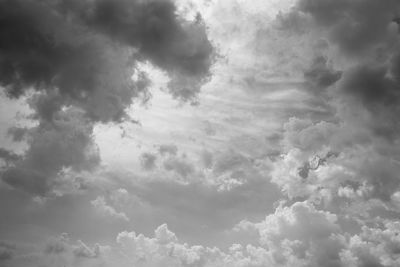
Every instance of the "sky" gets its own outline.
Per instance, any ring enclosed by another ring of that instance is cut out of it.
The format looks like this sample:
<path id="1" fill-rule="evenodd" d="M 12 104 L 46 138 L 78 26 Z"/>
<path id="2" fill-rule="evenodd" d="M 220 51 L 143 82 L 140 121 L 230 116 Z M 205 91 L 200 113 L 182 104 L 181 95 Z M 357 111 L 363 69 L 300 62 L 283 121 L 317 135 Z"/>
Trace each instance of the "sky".
<path id="1" fill-rule="evenodd" d="M 0 267 L 286 267 L 395 267 L 400 265 L 400 80 L 400 2 L 395 0 L 43 0 L 0 0 Z"/>

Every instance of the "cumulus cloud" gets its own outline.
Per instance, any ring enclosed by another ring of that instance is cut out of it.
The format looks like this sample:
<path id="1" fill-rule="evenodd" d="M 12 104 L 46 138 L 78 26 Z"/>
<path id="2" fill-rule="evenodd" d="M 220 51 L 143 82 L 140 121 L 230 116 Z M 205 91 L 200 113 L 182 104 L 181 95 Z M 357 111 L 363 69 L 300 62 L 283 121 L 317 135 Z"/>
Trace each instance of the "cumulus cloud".
<path id="1" fill-rule="evenodd" d="M 356 234 L 346 233 L 340 223 L 338 216 L 329 212 L 316 209 L 312 204 L 305 202 L 297 202 L 288 207 L 279 207 L 274 214 L 268 215 L 264 221 L 258 223 L 242 222 L 236 226 L 237 231 L 258 231 L 260 245 L 268 251 L 268 255 L 275 266 L 396 266 L 400 259 L 395 251 L 398 245 L 398 225 L 389 221 L 378 227 L 362 226 L 360 232 Z"/>
<path id="2" fill-rule="evenodd" d="M 149 98 L 148 86 L 150 81 L 138 68 L 138 62 L 150 62 L 170 75 L 169 91 L 175 98 L 185 101 L 194 101 L 202 85 L 207 81 L 214 58 L 214 50 L 208 38 L 200 15 L 191 22 L 177 16 L 175 3 L 171 1 L 101 0 L 80 2 L 71 0 L 59 1 L 5 1 L 0 1 L 1 22 L 0 49 L 2 56 L 0 60 L 0 85 L 4 87 L 9 97 L 18 98 L 24 95 L 29 99 L 29 104 L 33 112 L 32 119 L 38 120 L 38 126 L 23 132 L 14 130 L 11 132 L 15 141 L 22 140 L 22 136 L 26 137 L 29 147 L 25 156 L 2 174 L 3 180 L 10 185 L 36 195 L 51 195 L 53 181 L 63 168 L 69 168 L 75 171 L 92 170 L 100 161 L 97 149 L 92 139 L 93 125 L 98 122 L 119 122 L 128 118 L 126 110 L 133 102 L 135 98 L 142 98 L 144 102 Z"/>
<path id="3" fill-rule="evenodd" d="M 274 147 L 273 154 L 257 141 L 253 143 L 234 138 L 229 147 L 221 145 L 213 151 L 203 150 L 197 161 L 174 144 L 154 146 L 154 150 L 140 154 L 140 164 L 149 179 L 113 180 L 103 195 L 91 201 L 92 207 L 102 216 L 126 222 L 135 217 L 133 203 L 144 203 L 148 209 L 139 215 L 156 211 L 160 221 L 167 221 L 176 234 L 163 224 L 150 236 L 138 230 L 121 232 L 111 246 L 88 245 L 82 241 L 72 242 L 66 234 L 48 243 L 41 257 L 52 257 L 56 261 L 38 260 L 45 266 L 54 266 L 54 262 L 76 266 L 126 266 L 261 267 L 268 266 L 339 267 L 396 266 L 400 264 L 400 227 L 399 223 L 400 191 L 399 109 L 400 63 L 398 49 L 400 45 L 398 20 L 400 9 L 399 1 L 355 0 L 298 0 L 291 9 L 281 13 L 267 26 L 265 16 L 259 16 L 246 23 L 243 18 L 251 17 L 253 11 L 240 11 L 240 2 L 236 1 L 220 27 L 231 26 L 226 32 L 244 39 L 224 48 L 233 66 L 257 69 L 230 78 L 230 85 L 245 86 L 247 94 L 254 94 L 254 89 L 272 91 L 271 95 L 259 93 L 261 109 L 241 100 L 238 106 L 250 106 L 247 116 L 226 119 L 226 124 L 238 119 L 236 131 L 253 122 L 267 124 L 265 105 L 280 119 L 275 133 L 262 133 Z M 22 157 L 0 150 L 0 156 L 8 164 L 2 179 L 9 185 L 37 195 L 45 195 L 54 190 L 61 170 L 82 172 L 94 170 L 101 160 L 91 136 L 95 122 L 118 122 L 126 118 L 125 110 L 136 96 L 146 98 L 149 80 L 145 77 L 125 83 L 126 74 L 138 73 L 137 63 L 147 61 L 166 72 L 170 76 L 169 90 L 173 97 L 194 102 L 200 86 L 208 79 L 213 53 L 200 14 L 191 23 L 177 16 L 175 5 L 169 1 L 109 0 L 53 2 L 0 2 L 5 7 L 10 4 L 10 8 L 2 11 L 5 25 L 18 25 L 13 31 L 9 26 L 3 33 L 9 37 L 0 46 L 6 56 L 0 60 L 1 82 L 11 97 L 17 97 L 31 88 L 29 101 L 39 125 L 30 130 L 13 133 L 15 140 L 25 139 L 30 146 Z M 207 237 L 219 231 L 229 236 L 231 243 L 224 248 L 212 248 L 205 245 L 190 245 L 180 239 L 178 233 L 187 231 Z M 272 86 L 269 77 L 296 78 L 299 71 L 301 81 Z M 14 248 L 0 244 L 0 256 L 8 259 Z M 206 130 L 207 138 L 217 138 L 224 130 L 222 123 L 217 133 Z M 274 100 L 286 94 L 290 104 Z M 243 55 L 231 55 L 239 51 L 235 46 L 249 52 Z M 297 87 L 292 90 L 276 90 L 280 86 Z M 268 69 L 276 63 L 278 70 L 271 74 Z M 274 185 L 283 193 L 277 197 Z M 261 218 L 273 206 L 275 211 Z M 277 54 L 266 59 L 264 53 Z M 44 71 L 32 70 L 33 64 Z M 101 58 L 95 55 L 99 52 L 105 52 Z M 14 41 L 21 45 L 13 48 Z M 226 34 L 222 39 L 233 38 Z"/>
<path id="4" fill-rule="evenodd" d="M 397 1 L 382 2 L 365 0 L 361 1 L 325 1 L 299 0 L 289 12 L 280 14 L 277 19 L 282 30 L 293 30 L 293 27 L 302 27 L 324 41 L 324 45 L 316 48 L 314 61 L 308 69 L 304 70 L 304 78 L 313 95 L 331 106 L 331 113 L 323 119 L 312 119 L 295 116 L 283 125 L 283 137 L 281 144 L 284 154 L 276 161 L 272 179 L 291 197 L 318 195 L 331 201 L 337 197 L 339 188 L 353 188 L 355 192 L 362 190 L 362 196 L 369 199 L 374 197 L 388 202 L 391 196 L 398 188 L 398 178 L 394 178 L 398 155 L 397 149 L 389 147 L 398 140 L 398 107 L 397 50 L 399 43 L 397 27 L 393 21 L 398 15 L 400 6 Z M 304 35 L 305 32 L 296 30 L 293 34 Z M 378 10 L 380 15 L 374 15 Z"/>
<path id="5" fill-rule="evenodd" d="M 175 14 L 175 4 L 169 1 L 153 1 L 149 2 L 120 0 L 116 1 L 85 1 L 81 3 L 66 0 L 55 3 L 44 1 L 39 3 L 32 1 L 2 1 L 3 27 L 2 49 L 5 55 L 2 61 L 2 84 L 10 88 L 9 93 L 14 96 L 31 85 L 38 90 L 51 90 L 58 89 L 60 94 L 68 100 L 84 106 L 90 114 L 101 120 L 118 119 L 123 111 L 123 107 L 131 103 L 133 96 L 146 88 L 141 88 L 140 84 L 133 84 L 128 77 L 136 58 L 147 60 L 160 67 L 184 78 L 186 74 L 195 79 L 204 79 L 209 73 L 213 50 L 200 19 L 193 22 L 180 21 Z M 98 114 L 101 103 L 109 106 L 111 114 Z M 131 47 L 139 51 L 132 55 L 124 53 L 124 47 Z M 178 97 L 180 90 L 191 90 L 177 87 L 175 92 Z M 197 92 L 198 87 L 191 97 Z"/>
<path id="6" fill-rule="evenodd" d="M 69 108 L 57 114 L 51 122 L 43 121 L 32 131 L 28 141 L 29 147 L 22 158 L 14 163 L 14 165 L 5 170 L 2 175 L 3 181 L 14 187 L 36 195 L 46 195 L 52 192 L 52 189 L 57 182 L 57 176 L 63 168 L 70 168 L 75 171 L 89 171 L 96 167 L 100 160 L 97 146 L 95 145 L 91 136 L 93 125 L 84 115 L 81 111 L 73 108 Z"/>
<path id="7" fill-rule="evenodd" d="M 54 242 L 60 242 L 62 249 L 58 249 L 56 255 L 48 255 L 56 251 L 47 252 L 36 257 L 31 263 L 40 263 L 44 266 L 50 262 L 61 264 L 70 264 L 74 263 L 78 266 L 95 266 L 99 264 L 103 266 L 148 266 L 179 266 L 208 267 L 226 266 L 243 267 L 279 266 L 285 267 L 290 266 L 318 267 L 339 266 L 396 266 L 400 260 L 398 253 L 400 242 L 398 235 L 399 227 L 397 223 L 388 222 L 378 227 L 371 227 L 363 226 L 360 233 L 351 235 L 344 232 L 336 215 L 325 211 L 317 210 L 312 204 L 305 202 L 298 202 L 290 206 L 278 208 L 275 213 L 267 216 L 265 220 L 258 223 L 246 222 L 247 228 L 243 231 L 248 231 L 250 226 L 258 231 L 259 245 L 247 245 L 233 244 L 225 250 L 198 245 L 190 245 L 179 240 L 166 224 L 160 225 L 154 232 L 153 237 L 126 231 L 118 233 L 115 246 L 103 246 L 96 244 L 91 247 L 80 241 L 72 242 L 65 233 L 59 238 L 54 239 L 53 244 L 49 247 L 54 247 Z"/>

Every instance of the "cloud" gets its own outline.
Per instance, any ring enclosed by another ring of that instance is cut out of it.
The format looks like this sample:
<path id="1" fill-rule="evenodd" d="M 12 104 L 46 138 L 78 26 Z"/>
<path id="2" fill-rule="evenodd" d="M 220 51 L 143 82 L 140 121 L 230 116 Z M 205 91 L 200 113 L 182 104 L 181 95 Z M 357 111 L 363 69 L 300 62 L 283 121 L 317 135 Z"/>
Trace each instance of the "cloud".
<path id="1" fill-rule="evenodd" d="M 399 241 L 397 232 L 399 228 L 397 223 L 387 222 L 378 227 L 363 225 L 357 234 L 350 234 L 344 230 L 337 215 L 326 211 L 318 210 L 311 204 L 306 202 L 296 202 L 292 205 L 287 207 L 278 207 L 274 214 L 268 215 L 264 221 L 258 223 L 242 222 L 236 226 L 236 231 L 253 232 L 255 228 L 258 232 L 260 245 L 265 248 L 275 267 L 276 266 L 370 266 L 395 266 L 400 260 L 397 252 Z"/>
<path id="2" fill-rule="evenodd" d="M 141 98 L 146 102 L 149 97 L 148 86 L 151 82 L 138 68 L 138 62 L 149 62 L 166 72 L 170 77 L 169 91 L 175 98 L 185 101 L 194 101 L 201 87 L 210 76 L 210 68 L 213 62 L 214 50 L 207 36 L 204 24 L 199 16 L 192 22 L 176 16 L 176 5 L 171 1 L 102 0 L 77 2 L 72 0 L 53 1 L 15 1 L 1 0 L 0 5 L 0 30 L 0 51 L 2 55 L 0 62 L 0 85 L 4 87 L 9 97 L 18 98 L 24 95 L 29 99 L 29 104 L 33 112 L 32 118 L 38 122 L 37 126 L 22 133 L 13 130 L 14 141 L 21 140 L 23 134 L 29 145 L 25 156 L 2 174 L 2 179 L 11 186 L 38 195 L 51 195 L 55 177 L 65 168 L 78 172 L 93 170 L 101 161 L 92 137 L 94 123 L 120 122 L 128 118 L 126 111 L 136 98 Z"/>
<path id="3" fill-rule="evenodd" d="M 342 205 L 351 205 L 352 201 L 375 199 L 390 202 L 392 196 L 398 189 L 398 180 L 393 174 L 399 166 L 389 163 L 397 160 L 398 150 L 389 148 L 399 137 L 398 132 L 399 126 L 396 119 L 399 113 L 398 107 L 398 83 L 397 74 L 398 70 L 397 49 L 399 42 L 397 28 L 392 19 L 397 16 L 400 7 L 397 1 L 389 1 L 384 4 L 377 1 L 329 1 L 299 0 L 291 10 L 278 16 L 277 21 L 282 31 L 291 32 L 301 38 L 309 34 L 324 41 L 314 48 L 314 61 L 309 68 L 304 70 L 305 86 L 313 96 L 331 107 L 331 112 L 322 118 L 306 118 L 296 115 L 283 125 L 283 137 L 281 143 L 283 154 L 275 163 L 272 178 L 290 198 L 300 197 L 323 200 L 324 208 L 337 208 L 347 210 Z M 379 9 L 379 15 L 374 15 Z"/>
<path id="4" fill-rule="evenodd" d="M 18 142 L 23 141 L 26 136 L 28 133 L 29 129 L 25 127 L 12 127 L 8 129 L 8 135 L 12 137 L 13 141 Z"/>
<path id="5" fill-rule="evenodd" d="M 194 167 L 184 159 L 174 158 L 169 158 L 165 160 L 163 164 L 164 168 L 168 171 L 173 171 L 177 173 L 179 175 L 184 178 L 186 178 L 194 172 Z"/>
<path id="6" fill-rule="evenodd" d="M 20 156 L 11 151 L 7 150 L 3 148 L 0 148 L 0 159 L 2 159 L 6 164 L 16 162 L 20 157 Z"/>
<path id="7" fill-rule="evenodd" d="M 64 233 L 57 238 L 53 238 L 49 240 L 46 244 L 45 249 L 45 253 L 50 254 L 60 254 L 66 252 L 68 248 L 69 237 L 68 234 Z"/>
<path id="8" fill-rule="evenodd" d="M 297 2 L 297 7 L 294 12 L 299 11 L 312 17 L 317 27 L 321 26 L 326 29 L 328 37 L 333 43 L 338 45 L 340 49 L 346 53 L 355 54 L 359 54 L 364 52 L 368 49 L 380 47 L 386 49 L 386 45 L 391 41 L 396 39 L 396 31 L 391 30 L 393 19 L 397 17 L 400 7 L 398 1 L 388 1 L 384 3 L 372 0 L 358 1 L 342 0 L 338 1 L 330 0 L 317 1 L 311 0 L 301 0 Z"/>
<path id="9" fill-rule="evenodd" d="M 304 74 L 305 79 L 309 82 L 309 85 L 317 90 L 328 87 L 332 85 L 340 79 L 342 73 L 339 71 L 335 71 L 332 66 L 329 65 L 326 58 L 322 56 L 317 56 L 314 60 L 308 70 L 305 71 Z"/>
<path id="10" fill-rule="evenodd" d="M 53 237 L 44 244 L 44 251 L 36 251 L 31 253 L 27 253 L 23 251 L 19 251 L 19 253 L 15 260 L 10 262 L 10 266 L 21 266 L 29 264 L 31 266 L 53 266 L 53 265 L 86 267 L 99 266 L 103 261 L 103 257 L 108 250 L 108 247 L 97 244 L 90 246 L 79 240 L 75 242 L 70 238 L 68 234 L 64 233 L 57 237 Z"/>
<path id="11" fill-rule="evenodd" d="M 120 0 L 116 1 L 102 0 L 94 2 L 90 12 L 83 14 L 83 20 L 91 27 L 139 50 L 138 57 L 146 59 L 170 73 L 171 79 L 169 84 L 171 93 L 174 97 L 191 100 L 198 92 L 199 87 L 209 74 L 209 69 L 212 62 L 213 48 L 207 37 L 202 20 L 199 14 L 194 22 L 185 22 L 177 20 L 175 13 L 177 9 L 172 1 L 152 1 L 148 2 Z M 68 11 L 77 12 L 73 8 Z"/>
<path id="12" fill-rule="evenodd" d="M 152 1 L 148 2 L 120 0 L 116 1 L 99 0 L 97 1 L 85 1 L 79 4 L 75 1 L 61 1 L 57 3 L 26 1 L 2 1 L 3 28 L 2 49 L 6 56 L 2 60 L 2 84 L 9 88 L 9 93 L 14 96 L 31 86 L 38 90 L 52 91 L 58 89 L 63 100 L 82 106 L 94 117 L 104 121 L 121 118 L 124 109 L 140 91 L 145 90 L 140 83 L 135 84 L 131 82 L 129 73 L 134 65 L 135 60 L 149 60 L 155 65 L 184 79 L 186 75 L 194 80 L 206 78 L 209 74 L 209 68 L 212 62 L 213 49 L 208 39 L 201 21 L 190 22 L 179 20 L 175 15 L 175 5 L 169 1 Z M 139 51 L 134 56 L 125 51 L 125 47 L 132 47 Z M 188 87 L 180 88 L 171 89 L 178 98 L 180 90 L 192 90 Z M 105 114 L 106 110 L 101 109 L 102 103 L 107 106 L 111 114 Z M 199 88 L 196 88 L 189 97 L 193 97 Z"/>
<path id="13" fill-rule="evenodd" d="M 340 266 L 339 261 L 338 254 L 340 250 L 340 244 L 334 235 L 339 232 L 340 228 L 336 223 L 337 220 L 336 215 L 326 212 L 317 210 L 305 203 L 298 202 L 294 204 L 289 208 L 277 209 L 274 215 L 269 215 L 263 223 L 259 225 L 260 241 L 261 244 L 270 248 L 276 261 L 284 265 L 297 262 L 309 264 L 308 266 Z"/>
<path id="14" fill-rule="evenodd" d="M 73 243 L 66 234 L 49 242 L 31 266 L 108 266 L 261 267 L 268 266 L 339 267 L 396 266 L 400 265 L 399 208 L 400 201 L 399 96 L 400 70 L 398 24 L 392 20 L 400 15 L 398 1 L 351 0 L 300 0 L 290 9 L 279 14 L 275 20 L 259 10 L 268 7 L 271 2 L 207 2 L 211 9 L 206 16 L 212 22 L 208 31 L 199 15 L 192 23 L 176 14 L 180 12 L 171 1 L 110 0 L 45 2 L 15 1 L 17 8 L 1 11 L 8 19 L 8 12 L 14 12 L 12 18 L 22 23 L 16 30 L 7 30 L 11 41 L 21 38 L 19 51 L 29 44 L 32 53 L 11 53 L 12 47 L 5 42 L 6 60 L 19 62 L 3 68 L 10 82 L 1 81 L 12 97 L 26 93 L 38 125 L 22 133 L 14 132 L 29 144 L 24 156 L 15 158 L 5 150 L 2 158 L 13 158 L 1 179 L 10 186 L 38 196 L 58 195 L 58 188 L 69 185 L 84 191 L 85 179 L 73 178 L 98 169 L 100 162 L 98 150 L 92 139 L 93 128 L 98 123 L 120 122 L 126 119 L 126 108 L 137 98 L 147 99 L 150 80 L 146 76 L 128 81 L 129 91 L 125 85 L 122 69 L 139 77 L 138 65 L 147 62 L 169 75 L 169 92 L 177 99 L 195 102 L 199 86 L 209 78 L 213 52 L 206 33 L 218 38 L 227 57 L 217 64 L 218 78 L 203 99 L 212 99 L 195 119 L 199 122 L 179 125 L 181 115 L 183 124 L 188 117 L 186 110 L 168 113 L 166 106 L 155 110 L 159 119 L 152 123 L 155 130 L 161 121 L 175 125 L 160 128 L 164 138 L 178 137 L 177 145 L 157 145 L 140 140 L 140 147 L 154 148 L 148 152 L 134 154 L 141 171 L 133 170 L 122 177 L 105 169 L 106 177 L 97 177 L 89 193 L 91 207 L 114 226 L 134 222 L 128 231 L 121 232 L 109 246 L 91 245 L 79 240 Z M 9 262 L 30 258 L 18 252 Z M 204 122 L 217 127 L 218 131 L 204 131 Z M 44 69 L 44 77 L 31 68 L 32 63 Z M 27 41 L 17 32 L 21 27 L 28 35 Z M 48 32 L 57 41 L 48 46 Z M 71 59 L 63 55 L 64 47 L 70 52 Z M 25 17 L 29 18 L 34 28 L 23 22 Z M 215 94 L 210 92 L 214 87 L 223 89 Z M 159 135 L 148 138 L 160 143 Z M 148 231 L 160 224 L 152 236 Z M 38 33 L 46 38 L 31 39 Z M 188 143 L 185 130 L 192 134 Z M 105 52 L 103 57 L 97 58 L 98 51 Z M 106 240 L 103 232 L 96 239 Z M 114 69 L 103 76 L 103 72 L 109 68 Z M 82 69 L 89 74 L 85 80 Z"/>
<path id="15" fill-rule="evenodd" d="M 34 261 L 31 260 L 32 266 L 37 266 L 36 262 L 46 266 L 51 262 L 59 264 L 75 264 L 79 266 L 95 266 L 99 264 L 103 266 L 136 266 L 149 267 L 159 266 L 212 267 L 223 266 L 246 267 L 279 266 L 279 267 L 296 266 L 312 267 L 345 266 L 396 266 L 400 259 L 398 252 L 400 247 L 399 230 L 399 223 L 387 222 L 378 227 L 370 226 L 363 226 L 359 233 L 351 234 L 345 233 L 336 215 L 325 211 L 317 210 L 312 204 L 305 202 L 297 202 L 290 206 L 278 208 L 274 214 L 269 215 L 262 221 L 258 223 L 246 223 L 258 232 L 259 245 L 247 245 L 233 244 L 225 250 L 198 245 L 190 245 L 181 241 L 164 223 L 154 230 L 153 237 L 126 231 L 120 232 L 116 238 L 116 244 L 112 246 L 104 246 L 97 244 L 91 247 L 79 240 L 73 243 L 65 233 L 57 240 L 62 243 L 63 249 L 52 256 L 50 253 L 38 255 Z"/>
<path id="16" fill-rule="evenodd" d="M 177 146 L 172 144 L 171 145 L 167 145 L 165 143 L 164 145 L 160 145 L 158 150 L 159 152 L 162 156 L 167 155 L 176 156 L 178 150 Z"/>
<path id="17" fill-rule="evenodd" d="M 0 241 L 0 262 L 5 261 L 11 260 L 14 256 L 16 249 L 17 249 L 16 246 L 10 243 L 2 241 Z"/>
<path id="18" fill-rule="evenodd" d="M 179 242 L 174 233 L 169 230 L 165 224 L 158 227 L 154 232 L 154 238 L 150 238 L 143 235 L 138 235 L 133 232 L 120 232 L 117 237 L 117 242 L 123 250 L 132 263 L 141 266 L 162 266 L 166 264 L 170 266 L 204 266 L 204 262 L 208 260 L 205 254 L 211 254 L 210 249 L 199 246 L 190 247 L 186 244 Z M 215 250 L 215 254 L 217 254 L 219 250 Z"/>
<path id="19" fill-rule="evenodd" d="M 76 172 L 93 170 L 97 166 L 100 161 L 98 150 L 91 137 L 93 125 L 84 115 L 81 111 L 73 108 L 69 108 L 59 113 L 53 118 L 52 122 L 42 121 L 36 128 L 32 129 L 28 141 L 29 147 L 22 158 L 14 163 L 14 165 L 5 170 L 2 175 L 2 179 L 8 184 L 14 187 L 36 195 L 44 195 L 51 194 L 53 188 L 57 182 L 57 175 L 65 168 L 70 168 Z"/>
<path id="20" fill-rule="evenodd" d="M 97 244 L 96 243 L 92 249 L 80 240 L 77 241 L 78 244 L 76 248 L 74 248 L 73 252 L 76 257 L 81 258 L 95 258 L 99 257 L 100 251 L 100 246 Z"/>
<path id="21" fill-rule="evenodd" d="M 143 153 L 140 158 L 141 162 L 141 165 L 144 170 L 151 170 L 155 168 L 156 164 L 157 156 L 153 154 L 149 153 Z"/>
<path id="22" fill-rule="evenodd" d="M 125 213 L 116 211 L 115 208 L 106 203 L 106 199 L 102 196 L 98 196 L 95 200 L 91 201 L 91 203 L 97 212 L 101 215 L 105 217 L 109 217 L 114 219 L 126 221 L 129 221 L 129 219 Z"/>

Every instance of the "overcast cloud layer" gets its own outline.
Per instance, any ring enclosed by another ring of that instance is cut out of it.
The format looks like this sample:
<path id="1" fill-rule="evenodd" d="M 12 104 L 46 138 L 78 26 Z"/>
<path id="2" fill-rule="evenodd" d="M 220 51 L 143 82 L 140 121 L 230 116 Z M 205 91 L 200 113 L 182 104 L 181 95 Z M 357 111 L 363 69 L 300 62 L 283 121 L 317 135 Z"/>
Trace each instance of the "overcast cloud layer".
<path id="1" fill-rule="evenodd" d="M 0 0 L 0 267 L 102 266 L 107 267 L 276 267 L 393 267 L 400 266 L 400 76 L 400 2 L 396 0 L 204 0 L 198 1 L 174 0 Z"/>

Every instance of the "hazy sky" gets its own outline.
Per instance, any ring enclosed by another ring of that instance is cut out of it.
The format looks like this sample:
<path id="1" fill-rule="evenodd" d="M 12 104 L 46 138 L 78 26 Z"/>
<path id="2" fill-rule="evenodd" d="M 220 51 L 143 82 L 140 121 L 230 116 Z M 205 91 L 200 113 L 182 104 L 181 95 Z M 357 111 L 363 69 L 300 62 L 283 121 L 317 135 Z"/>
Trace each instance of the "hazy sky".
<path id="1" fill-rule="evenodd" d="M 25 0 L 0 0 L 0 267 L 276 267 L 393 267 L 400 266 L 400 16 L 400 2 L 395 0 Z"/>

